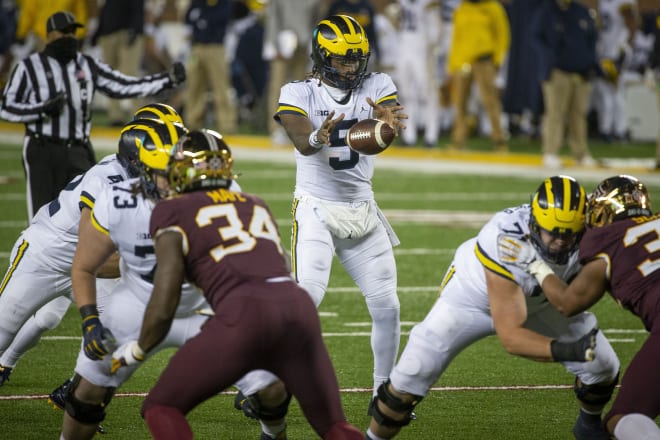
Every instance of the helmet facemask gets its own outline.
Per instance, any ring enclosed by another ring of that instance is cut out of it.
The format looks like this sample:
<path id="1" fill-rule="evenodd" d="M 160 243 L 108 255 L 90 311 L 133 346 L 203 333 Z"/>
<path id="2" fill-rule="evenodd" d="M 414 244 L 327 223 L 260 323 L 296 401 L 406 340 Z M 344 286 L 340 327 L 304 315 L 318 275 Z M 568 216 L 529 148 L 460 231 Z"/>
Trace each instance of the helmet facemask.
<path id="1" fill-rule="evenodd" d="M 565 176 L 555 176 L 545 180 L 533 196 L 531 204 L 532 209 L 529 222 L 530 236 L 532 244 L 545 261 L 561 265 L 567 264 L 570 256 L 577 248 L 585 228 L 585 216 L 586 194 L 581 185 L 571 177 Z M 556 240 L 563 240 L 559 247 L 555 244 Z M 543 235 L 548 235 L 545 241 Z"/>

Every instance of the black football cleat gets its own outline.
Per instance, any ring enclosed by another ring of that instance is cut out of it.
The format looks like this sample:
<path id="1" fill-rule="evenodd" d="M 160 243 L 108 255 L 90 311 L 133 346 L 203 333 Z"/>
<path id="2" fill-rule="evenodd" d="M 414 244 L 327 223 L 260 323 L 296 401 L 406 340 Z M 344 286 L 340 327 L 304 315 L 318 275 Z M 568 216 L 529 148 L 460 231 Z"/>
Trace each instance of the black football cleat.
<path id="1" fill-rule="evenodd" d="M 13 368 L 0 365 L 0 385 L 1 387 L 4 383 L 9 381 L 9 378 Z"/>

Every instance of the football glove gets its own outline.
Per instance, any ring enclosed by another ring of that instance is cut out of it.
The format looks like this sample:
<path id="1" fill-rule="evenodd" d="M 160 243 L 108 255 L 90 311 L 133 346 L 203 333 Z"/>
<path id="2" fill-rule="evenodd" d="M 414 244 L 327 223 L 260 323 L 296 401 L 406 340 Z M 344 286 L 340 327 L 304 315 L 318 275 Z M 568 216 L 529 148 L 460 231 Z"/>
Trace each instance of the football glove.
<path id="1" fill-rule="evenodd" d="M 115 374 L 121 367 L 132 365 L 142 362 L 145 358 L 145 352 L 142 350 L 137 341 L 130 341 L 125 343 L 115 350 L 112 355 L 111 374 Z"/>
<path id="2" fill-rule="evenodd" d="M 101 360 L 107 354 L 114 349 L 116 344 L 115 339 L 112 333 L 109 329 L 104 328 L 99 318 L 99 314 L 96 305 L 85 305 L 80 308 L 80 312 L 82 317 L 83 343 L 84 352 L 87 357 L 93 360 Z"/>
<path id="3" fill-rule="evenodd" d="M 524 238 L 516 236 L 500 234 L 497 241 L 498 247 L 499 260 L 504 263 L 513 265 L 525 270 L 534 261 L 541 259 L 533 245 Z"/>
<path id="4" fill-rule="evenodd" d="M 596 336 L 599 330 L 596 327 L 576 341 L 570 342 L 561 342 L 556 340 L 552 340 L 551 345 L 551 351 L 554 361 L 561 362 L 584 362 L 593 361 L 596 356 L 595 352 L 596 342 Z"/>
<path id="5" fill-rule="evenodd" d="M 600 66 L 604 76 L 606 80 L 610 81 L 612 83 L 617 83 L 619 75 L 619 71 L 613 59 L 605 58 L 600 61 Z"/>
<path id="6" fill-rule="evenodd" d="M 186 79 L 186 73 L 184 65 L 180 62 L 175 62 L 172 66 L 169 71 L 169 77 L 173 86 L 177 86 L 183 83 Z"/>
<path id="7" fill-rule="evenodd" d="M 60 91 L 50 98 L 43 103 L 42 109 L 45 114 L 49 116 L 57 116 L 61 111 L 65 104 L 66 100 L 66 94 Z"/>

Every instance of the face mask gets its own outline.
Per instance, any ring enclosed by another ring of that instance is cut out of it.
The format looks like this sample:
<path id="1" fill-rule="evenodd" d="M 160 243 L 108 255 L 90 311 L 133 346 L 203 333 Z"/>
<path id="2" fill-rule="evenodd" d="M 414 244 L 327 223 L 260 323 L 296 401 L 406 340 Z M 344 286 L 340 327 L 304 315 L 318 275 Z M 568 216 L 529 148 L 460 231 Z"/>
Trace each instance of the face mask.
<path id="1" fill-rule="evenodd" d="M 52 42 L 47 45 L 44 52 L 49 56 L 55 58 L 62 63 L 67 63 L 75 58 L 78 50 L 78 40 L 74 37 L 62 37 Z"/>

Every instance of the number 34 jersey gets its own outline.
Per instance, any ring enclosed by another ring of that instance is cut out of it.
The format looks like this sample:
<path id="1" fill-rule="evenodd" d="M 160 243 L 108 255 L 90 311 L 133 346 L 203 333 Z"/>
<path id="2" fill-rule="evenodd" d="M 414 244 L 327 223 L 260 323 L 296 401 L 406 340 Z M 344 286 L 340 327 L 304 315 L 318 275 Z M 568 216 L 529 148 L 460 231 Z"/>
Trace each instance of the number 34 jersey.
<path id="1" fill-rule="evenodd" d="M 157 239 L 158 235 L 168 231 L 173 231 L 182 234 L 182 251 L 185 258 L 187 279 L 203 290 L 211 306 L 216 310 L 223 299 L 238 288 L 253 281 L 280 281 L 291 278 L 283 253 L 278 229 L 270 211 L 262 200 L 253 195 L 221 189 L 195 191 L 158 203 L 153 212 L 150 229 L 152 235 Z"/>
<path id="2" fill-rule="evenodd" d="M 282 87 L 275 119 L 279 121 L 279 116 L 283 114 L 293 114 L 307 117 L 315 129 L 319 128 L 331 112 L 335 110 L 334 119 L 343 113 L 345 118 L 337 124 L 330 137 L 330 145 L 321 148 L 319 152 L 305 157 L 296 150 L 295 154 L 297 166 L 296 187 L 297 194 L 307 194 L 321 199 L 342 202 L 360 201 L 373 199 L 371 180 L 374 170 L 374 156 L 362 155 L 348 147 L 345 140 L 346 131 L 359 120 L 373 118 L 373 110 L 366 100 L 367 96 L 377 104 L 393 104 L 397 102 L 397 90 L 390 77 L 383 73 L 371 73 L 365 79 L 360 87 L 350 92 L 350 97 L 341 103 L 334 100 L 325 86 L 319 83 L 318 79 L 291 82 Z"/>
<path id="3" fill-rule="evenodd" d="M 155 251 L 153 241 L 149 231 L 149 222 L 155 202 L 145 198 L 139 188 L 139 179 L 132 179 L 117 185 L 108 186 L 99 192 L 92 213 L 92 221 L 96 229 L 109 236 L 115 245 L 121 257 L 120 267 L 122 286 L 128 286 L 133 294 L 146 305 L 151 295 L 153 287 L 153 277 L 156 265 Z M 177 315 L 185 314 L 207 306 L 199 290 L 189 284 L 183 284 L 181 299 L 177 311 Z"/>

